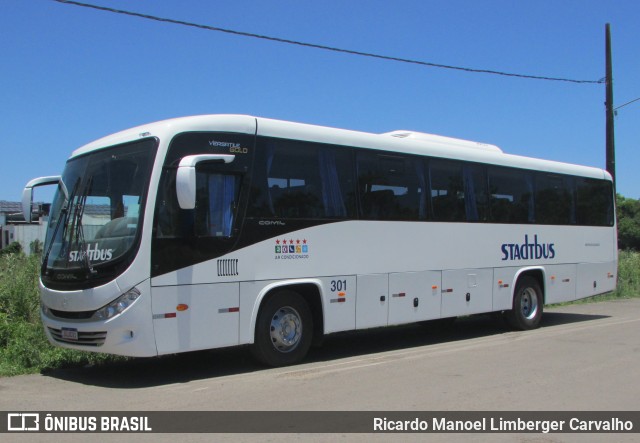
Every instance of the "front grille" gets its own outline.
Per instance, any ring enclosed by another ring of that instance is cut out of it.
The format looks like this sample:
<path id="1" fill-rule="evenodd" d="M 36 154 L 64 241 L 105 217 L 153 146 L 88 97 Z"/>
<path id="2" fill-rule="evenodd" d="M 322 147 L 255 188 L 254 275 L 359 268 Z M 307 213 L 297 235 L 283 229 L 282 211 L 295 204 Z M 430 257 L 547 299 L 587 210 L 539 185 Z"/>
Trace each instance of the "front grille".
<path id="1" fill-rule="evenodd" d="M 62 311 L 50 309 L 49 312 L 56 317 L 66 319 L 81 320 L 88 319 L 92 317 L 96 311 Z"/>
<path id="2" fill-rule="evenodd" d="M 94 332 L 86 332 L 78 331 L 78 340 L 70 340 L 62 337 L 62 333 L 60 329 L 49 327 L 47 327 L 52 336 L 55 341 L 63 343 L 76 344 L 74 345 L 87 346 L 98 347 L 103 345 L 106 339 L 107 333 L 106 331 Z"/>

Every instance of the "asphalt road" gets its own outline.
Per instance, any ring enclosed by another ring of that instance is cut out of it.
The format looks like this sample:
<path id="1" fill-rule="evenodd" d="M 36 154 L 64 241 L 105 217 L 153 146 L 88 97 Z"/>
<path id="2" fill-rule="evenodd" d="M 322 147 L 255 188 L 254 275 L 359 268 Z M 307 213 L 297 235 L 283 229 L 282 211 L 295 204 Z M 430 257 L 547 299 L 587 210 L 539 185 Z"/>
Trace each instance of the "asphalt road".
<path id="1" fill-rule="evenodd" d="M 291 410 L 466 411 L 480 410 L 529 411 L 640 410 L 640 299 L 546 308 L 541 329 L 525 332 L 513 332 L 490 316 L 479 316 L 460 319 L 450 328 L 440 329 L 416 325 L 331 336 L 321 348 L 313 348 L 306 363 L 288 368 L 266 369 L 254 363 L 246 349 L 208 351 L 151 359 L 138 359 L 105 366 L 53 371 L 45 374 L 0 379 L 0 410 L 27 411 L 65 410 L 80 411 L 223 410 Z M 337 439 L 349 441 L 425 440 L 425 435 L 306 434 L 297 436 L 288 434 L 216 435 L 216 441 L 333 441 Z M 538 442 L 612 440 L 604 435 L 550 434 L 431 434 L 428 441 L 515 441 Z M 199 434 L 171 435 L 134 435 L 137 441 L 208 441 L 211 436 Z M 0 436 L 3 441 L 60 441 L 59 435 L 5 435 Z M 84 441 L 122 441 L 123 435 L 76 435 L 65 435 L 65 440 Z M 615 435 L 614 441 L 640 441 L 640 434 Z"/>

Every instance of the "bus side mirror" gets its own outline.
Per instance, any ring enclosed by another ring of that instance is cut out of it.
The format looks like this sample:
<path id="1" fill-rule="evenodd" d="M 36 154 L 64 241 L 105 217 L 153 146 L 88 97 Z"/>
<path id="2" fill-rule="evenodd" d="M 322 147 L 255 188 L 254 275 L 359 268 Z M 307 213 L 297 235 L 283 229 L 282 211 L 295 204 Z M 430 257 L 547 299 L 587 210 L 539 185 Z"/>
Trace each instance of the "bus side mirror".
<path id="1" fill-rule="evenodd" d="M 180 209 L 194 209 L 196 198 L 196 165 L 201 162 L 207 162 L 230 163 L 234 161 L 236 155 L 218 154 L 202 154 L 186 156 L 182 158 L 179 164 L 176 176 L 176 192 Z"/>
<path id="2" fill-rule="evenodd" d="M 68 200 L 68 194 L 60 176 L 49 176 L 47 177 L 42 177 L 34 179 L 28 182 L 23 191 L 22 196 L 22 210 L 24 218 L 27 223 L 31 222 L 33 195 L 33 189 L 34 187 L 50 185 L 59 184 L 65 195 Z"/>

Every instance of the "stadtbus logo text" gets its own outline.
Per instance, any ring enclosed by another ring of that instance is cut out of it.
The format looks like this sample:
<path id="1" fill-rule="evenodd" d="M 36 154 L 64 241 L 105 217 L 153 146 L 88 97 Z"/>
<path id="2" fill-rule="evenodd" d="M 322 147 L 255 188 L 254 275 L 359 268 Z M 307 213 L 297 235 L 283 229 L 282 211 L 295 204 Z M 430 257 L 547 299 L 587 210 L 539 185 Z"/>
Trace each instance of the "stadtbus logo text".
<path id="1" fill-rule="evenodd" d="M 69 262 L 76 262 L 86 260 L 87 254 L 90 261 L 107 261 L 112 259 L 113 255 L 113 249 L 98 249 L 98 243 L 96 243 L 92 250 L 91 245 L 88 246 L 86 251 L 71 251 L 69 254 Z"/>
<path id="2" fill-rule="evenodd" d="M 537 233 L 533 238 L 533 242 L 530 242 L 528 234 L 524 238 L 524 243 L 504 243 L 501 245 L 502 261 L 510 260 L 553 259 L 556 255 L 554 243 L 544 243 L 539 241 Z"/>

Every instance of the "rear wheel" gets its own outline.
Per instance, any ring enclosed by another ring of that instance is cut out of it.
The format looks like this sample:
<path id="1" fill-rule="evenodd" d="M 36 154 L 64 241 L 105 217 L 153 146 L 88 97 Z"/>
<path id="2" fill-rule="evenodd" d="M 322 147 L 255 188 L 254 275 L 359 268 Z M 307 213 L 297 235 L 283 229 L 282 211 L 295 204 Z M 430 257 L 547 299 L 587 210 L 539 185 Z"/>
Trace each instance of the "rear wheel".
<path id="1" fill-rule="evenodd" d="M 523 276 L 519 278 L 515 291 L 512 310 L 506 313 L 506 317 L 512 327 L 519 330 L 527 330 L 539 327 L 543 312 L 543 300 L 542 291 L 538 282 L 535 278 L 528 276 Z"/>
<path id="2" fill-rule="evenodd" d="M 311 344 L 313 336 L 313 321 L 310 309 L 307 303 L 301 295 L 295 292 L 287 290 L 282 290 L 270 297 L 261 308 L 256 324 L 254 345 L 252 347 L 252 353 L 258 360 L 267 365 L 276 367 L 294 364 L 302 360 L 306 355 Z"/>

